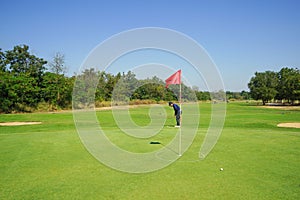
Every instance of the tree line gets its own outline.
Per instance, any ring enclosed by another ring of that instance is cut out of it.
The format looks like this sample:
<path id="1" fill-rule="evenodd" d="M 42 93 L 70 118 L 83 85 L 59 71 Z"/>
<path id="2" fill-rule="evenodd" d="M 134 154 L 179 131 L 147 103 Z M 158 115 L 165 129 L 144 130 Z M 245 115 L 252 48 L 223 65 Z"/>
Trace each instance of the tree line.
<path id="1" fill-rule="evenodd" d="M 248 84 L 250 90 L 250 94 L 253 99 L 258 100 L 262 100 L 263 104 L 264 105 L 270 101 L 274 101 L 278 103 L 285 103 L 294 105 L 298 101 L 300 100 L 300 70 L 296 68 L 292 68 L 284 67 L 278 72 L 270 71 L 260 72 L 256 72 L 254 76 L 253 76 Z"/>
<path id="2" fill-rule="evenodd" d="M 115 75 L 102 71 L 98 71 L 92 68 L 84 70 L 82 73 L 69 77 L 65 75 L 66 71 L 64 54 L 56 53 L 51 61 L 47 61 L 30 53 L 28 45 L 17 45 L 11 50 L 3 51 L 0 48 L 0 113 L 25 112 L 30 112 L 36 110 L 46 110 L 68 109 L 72 108 L 72 97 L 82 99 L 74 99 L 78 102 L 89 103 L 95 102 L 101 106 L 101 102 L 110 101 L 114 98 L 119 99 L 133 101 L 151 100 L 151 102 L 168 101 L 178 100 L 178 87 L 172 86 L 165 88 L 163 81 L 156 77 L 144 80 L 138 80 L 133 72 L 119 73 Z M 194 95 L 193 90 L 183 84 L 182 89 L 183 93 L 182 96 L 184 100 L 210 100 L 209 92 L 199 92 Z M 90 93 L 91 88 L 97 88 L 92 91 L 95 95 L 85 95 Z"/>
<path id="3" fill-rule="evenodd" d="M 51 61 L 47 61 L 32 54 L 29 50 L 29 46 L 25 45 L 17 45 L 11 50 L 3 51 L 0 48 L 0 113 L 25 112 L 31 112 L 36 110 L 47 111 L 62 109 L 72 109 L 72 99 L 80 104 L 74 106 L 80 107 L 95 103 L 98 106 L 107 105 L 112 101 L 116 103 L 125 101 L 137 103 L 169 101 L 174 101 L 178 100 L 179 94 L 179 89 L 178 85 L 170 85 L 169 88 L 165 88 L 165 82 L 157 77 L 154 77 L 142 80 L 137 79 L 134 73 L 130 72 L 125 73 L 111 74 L 104 71 L 98 71 L 92 68 L 86 69 L 79 74 L 70 77 L 66 75 L 65 59 L 63 54 L 56 53 Z M 195 86 L 192 88 L 182 84 L 182 101 L 208 101 L 214 99 L 225 101 L 227 99 L 248 100 L 252 98 L 257 100 L 261 99 L 265 103 L 273 99 L 291 102 L 292 103 L 299 99 L 299 70 L 291 68 L 284 68 L 279 72 L 256 72 L 249 84 L 250 93 L 246 91 L 238 92 L 233 92 L 227 91 L 226 93 L 219 91 L 212 93 L 205 91 L 201 91 Z"/>
<path id="4" fill-rule="evenodd" d="M 0 49 L 0 105 L 0 112 L 4 113 L 19 112 L 30 112 L 42 105 L 47 104 L 51 109 L 55 107 L 68 107 L 71 102 L 71 96 L 74 79 L 74 77 L 67 77 L 60 71 L 55 71 L 55 60 L 48 65 L 47 66 L 47 61 L 34 55 L 29 52 L 29 46 L 25 45 L 19 45 L 21 46 L 16 46 L 12 49 L 4 52 Z M 58 69 L 63 70 L 64 64 L 62 59 Z M 64 59 L 61 55 L 57 53 L 56 58 Z M 47 67 L 51 70 L 50 72 Z"/>

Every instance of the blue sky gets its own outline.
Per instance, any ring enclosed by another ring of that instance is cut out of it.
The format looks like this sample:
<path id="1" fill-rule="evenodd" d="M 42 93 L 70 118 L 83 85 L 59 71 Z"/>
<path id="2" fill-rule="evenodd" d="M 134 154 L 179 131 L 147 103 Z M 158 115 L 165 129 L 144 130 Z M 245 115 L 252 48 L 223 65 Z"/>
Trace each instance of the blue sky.
<path id="1" fill-rule="evenodd" d="M 176 30 L 189 36 L 203 46 L 218 67 L 224 82 L 226 90 L 235 91 L 248 90 L 247 84 L 256 71 L 264 71 L 268 70 L 277 71 L 286 66 L 300 68 L 300 1 L 284 0 L 279 1 L 273 0 L 243 0 L 178 1 L 174 0 L 127 0 L 122 1 L 110 0 L 105 1 L 77 0 L 43 0 L 26 0 L 22 1 L 10 0 L 0 0 L 1 10 L 0 48 L 5 51 L 12 49 L 14 45 L 28 44 L 32 53 L 47 60 L 51 60 L 56 51 L 65 54 L 68 71 L 70 75 L 76 72 L 91 50 L 108 38 L 120 32 L 135 28 L 148 27 L 161 27 Z"/>

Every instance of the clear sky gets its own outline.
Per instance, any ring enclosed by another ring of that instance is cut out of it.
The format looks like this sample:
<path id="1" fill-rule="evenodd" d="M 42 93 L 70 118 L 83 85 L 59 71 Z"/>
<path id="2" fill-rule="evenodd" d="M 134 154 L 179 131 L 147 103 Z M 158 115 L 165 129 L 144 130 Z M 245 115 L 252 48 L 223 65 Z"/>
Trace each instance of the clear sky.
<path id="1" fill-rule="evenodd" d="M 224 81 L 226 90 L 235 91 L 248 90 L 247 84 L 256 71 L 264 71 L 269 70 L 278 71 L 284 66 L 300 68 L 300 1 L 296 0 L 209 0 L 205 1 L 199 0 L 192 1 L 172 0 L 104 0 L 76 0 L 0 0 L 0 17 L 1 21 L 0 34 L 0 47 L 3 51 L 12 49 L 16 45 L 25 44 L 29 46 L 32 53 L 47 60 L 51 60 L 56 52 L 64 53 L 69 75 L 74 74 L 92 49 L 109 37 L 120 32 L 135 28 L 146 27 L 159 27 L 172 29 L 184 33 L 192 38 L 205 48 L 219 69 Z"/>

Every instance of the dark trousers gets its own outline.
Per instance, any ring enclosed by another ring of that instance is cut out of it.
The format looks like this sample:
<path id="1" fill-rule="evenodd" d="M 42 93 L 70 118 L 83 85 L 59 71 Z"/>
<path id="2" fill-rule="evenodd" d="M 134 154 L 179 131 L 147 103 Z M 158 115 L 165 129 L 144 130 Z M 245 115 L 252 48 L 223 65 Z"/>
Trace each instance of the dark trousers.
<path id="1" fill-rule="evenodd" d="M 180 119 L 181 115 L 180 117 L 181 113 L 180 111 L 178 112 L 177 112 L 176 116 L 176 120 L 177 126 L 180 126 Z"/>

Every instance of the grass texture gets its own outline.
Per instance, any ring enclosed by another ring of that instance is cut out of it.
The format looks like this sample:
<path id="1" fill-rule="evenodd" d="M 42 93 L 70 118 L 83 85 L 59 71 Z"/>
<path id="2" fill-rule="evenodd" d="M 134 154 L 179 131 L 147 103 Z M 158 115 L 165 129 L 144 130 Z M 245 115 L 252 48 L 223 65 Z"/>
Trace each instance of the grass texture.
<path id="1" fill-rule="evenodd" d="M 59 113 L 41 113 L 0 115 L 0 122 L 23 121 L 41 121 L 43 124 L 10 127 L 0 126 L 0 199 L 300 199 L 300 129 L 292 128 L 277 128 L 277 124 L 283 122 L 300 122 L 300 110 L 283 110 L 258 107 L 245 102 L 228 103 L 225 125 L 222 134 L 212 152 L 203 160 L 198 160 L 198 153 L 205 136 L 210 120 L 210 103 L 200 103 L 200 125 L 196 136 L 192 144 L 182 157 L 167 167 L 150 173 L 134 174 L 121 172 L 107 167 L 93 157 L 85 148 L 81 142 L 76 130 L 71 112 Z M 162 147 L 158 144 L 150 145 L 150 141 L 158 141 L 164 143 L 171 140 L 176 129 L 172 127 L 175 123 L 172 109 L 166 106 L 167 117 L 164 128 L 159 134 L 147 139 L 138 139 L 122 134 L 114 120 L 111 110 L 97 111 L 97 116 L 102 127 L 108 133 L 108 137 L 114 144 L 129 151 L 138 152 L 145 152 L 154 151 Z M 147 125 L 151 120 L 148 115 L 149 105 L 130 109 L 132 119 L 139 125 Z"/>

